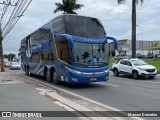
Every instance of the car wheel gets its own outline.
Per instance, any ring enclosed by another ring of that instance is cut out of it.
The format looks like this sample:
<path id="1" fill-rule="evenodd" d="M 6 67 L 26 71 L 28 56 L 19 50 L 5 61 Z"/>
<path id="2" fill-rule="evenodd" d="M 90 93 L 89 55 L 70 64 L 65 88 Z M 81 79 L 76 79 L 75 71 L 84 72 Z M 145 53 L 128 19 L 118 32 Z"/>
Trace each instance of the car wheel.
<path id="1" fill-rule="evenodd" d="M 133 79 L 138 79 L 138 72 L 137 71 L 133 71 L 132 74 Z"/>
<path id="2" fill-rule="evenodd" d="M 114 72 L 114 76 L 119 76 L 119 74 L 118 69 L 114 69 L 113 74 Z"/>
<path id="3" fill-rule="evenodd" d="M 155 78 L 155 76 L 149 76 L 150 80 L 151 79 Z"/>
<path id="4" fill-rule="evenodd" d="M 53 70 L 52 73 L 53 83 L 58 84 L 61 82 L 59 81 L 58 80 L 58 76 L 56 70 Z"/>

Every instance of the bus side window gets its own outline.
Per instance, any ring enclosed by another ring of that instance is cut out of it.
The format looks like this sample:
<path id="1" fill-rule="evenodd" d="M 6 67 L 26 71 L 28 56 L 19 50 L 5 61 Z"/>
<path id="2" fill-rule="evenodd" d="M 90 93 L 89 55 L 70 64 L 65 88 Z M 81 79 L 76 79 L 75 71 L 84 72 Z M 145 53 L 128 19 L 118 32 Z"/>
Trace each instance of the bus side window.
<path id="1" fill-rule="evenodd" d="M 33 63 L 40 62 L 40 53 L 38 52 L 34 53 L 32 53 L 31 60 Z"/>
<path id="2" fill-rule="evenodd" d="M 42 54 L 42 61 L 45 62 L 54 62 L 54 54 L 52 52 L 48 51 L 43 51 Z"/>

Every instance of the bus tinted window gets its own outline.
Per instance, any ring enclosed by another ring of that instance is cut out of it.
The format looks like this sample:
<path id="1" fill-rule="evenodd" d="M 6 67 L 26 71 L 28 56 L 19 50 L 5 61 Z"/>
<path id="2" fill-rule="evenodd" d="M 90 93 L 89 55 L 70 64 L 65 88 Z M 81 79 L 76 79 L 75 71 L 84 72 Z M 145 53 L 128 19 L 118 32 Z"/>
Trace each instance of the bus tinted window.
<path id="1" fill-rule="evenodd" d="M 33 62 L 40 62 L 40 56 L 41 56 L 40 52 L 36 52 L 38 53 L 32 53 L 31 60 Z"/>
<path id="2" fill-rule="evenodd" d="M 66 26 L 67 34 L 78 36 L 90 38 L 104 38 L 105 36 L 105 31 L 102 25 L 97 19 L 93 18 L 79 16 L 75 16 L 69 15 L 71 16 L 67 15 L 69 16 L 65 16 Z"/>
<path id="3" fill-rule="evenodd" d="M 103 66 L 107 64 L 108 64 L 108 44 L 106 43 L 101 43 L 97 44 L 91 43 L 86 43 L 74 42 L 74 48 L 72 52 L 71 59 L 72 57 L 72 62 L 78 65 L 83 65 L 87 66 L 87 65 L 91 66 L 98 65 L 103 65 Z"/>
<path id="4" fill-rule="evenodd" d="M 42 61 L 45 62 L 50 62 L 54 61 L 54 54 L 52 52 L 48 51 L 42 51 Z"/>
<path id="5" fill-rule="evenodd" d="M 32 42 L 31 44 L 37 43 L 38 41 L 45 40 L 50 40 L 51 38 L 51 34 L 49 29 L 45 27 L 39 29 L 33 33 L 32 34 L 31 36 Z"/>

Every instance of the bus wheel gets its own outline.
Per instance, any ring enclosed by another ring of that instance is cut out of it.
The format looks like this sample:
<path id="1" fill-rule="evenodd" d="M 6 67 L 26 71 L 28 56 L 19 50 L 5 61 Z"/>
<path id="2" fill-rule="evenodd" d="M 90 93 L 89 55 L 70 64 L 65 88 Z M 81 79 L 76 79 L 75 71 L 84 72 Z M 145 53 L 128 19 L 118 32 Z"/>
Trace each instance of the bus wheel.
<path id="1" fill-rule="evenodd" d="M 52 73 L 53 78 L 52 76 L 53 79 L 53 83 L 58 84 L 59 84 L 58 77 L 57 79 L 58 76 L 56 71 L 55 69 Z"/>
<path id="2" fill-rule="evenodd" d="M 44 77 L 46 81 L 51 82 L 51 78 L 48 70 L 45 70 L 44 76 L 45 75 Z"/>
<path id="3" fill-rule="evenodd" d="M 26 70 L 26 75 L 30 76 L 30 71 L 28 66 Z"/>

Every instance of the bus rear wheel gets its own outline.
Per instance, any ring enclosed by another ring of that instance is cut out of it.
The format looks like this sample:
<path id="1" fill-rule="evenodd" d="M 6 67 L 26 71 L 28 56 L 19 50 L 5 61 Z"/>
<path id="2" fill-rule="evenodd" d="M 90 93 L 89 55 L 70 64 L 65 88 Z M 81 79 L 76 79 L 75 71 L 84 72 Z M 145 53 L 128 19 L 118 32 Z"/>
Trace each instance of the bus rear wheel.
<path id="1" fill-rule="evenodd" d="M 61 83 L 58 81 L 58 76 L 56 70 L 54 70 L 53 69 L 52 74 L 53 83 L 57 84 Z"/>
<path id="2" fill-rule="evenodd" d="M 51 77 L 49 73 L 48 69 L 46 69 L 44 75 L 45 80 L 49 82 L 53 81 L 51 79 Z"/>

